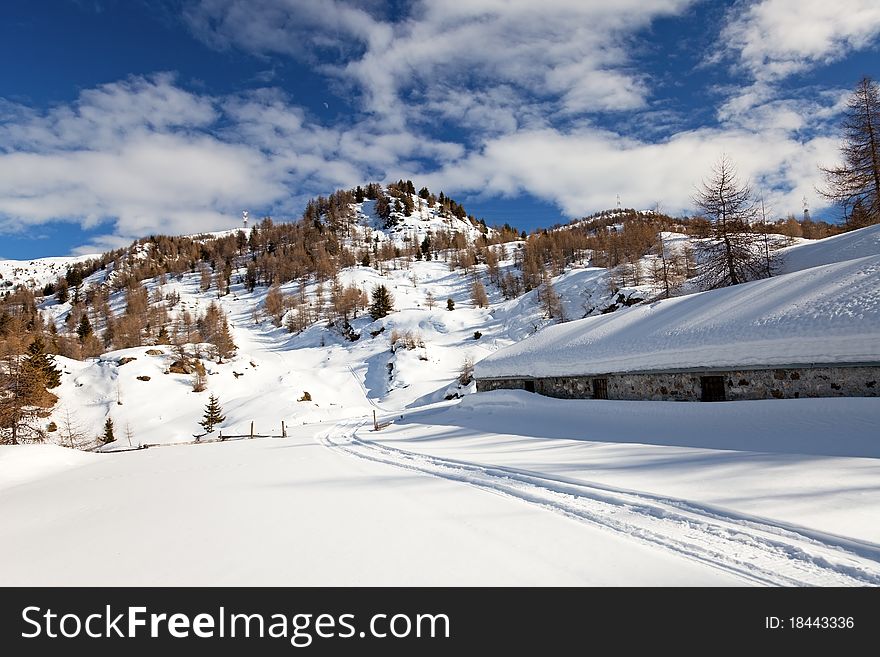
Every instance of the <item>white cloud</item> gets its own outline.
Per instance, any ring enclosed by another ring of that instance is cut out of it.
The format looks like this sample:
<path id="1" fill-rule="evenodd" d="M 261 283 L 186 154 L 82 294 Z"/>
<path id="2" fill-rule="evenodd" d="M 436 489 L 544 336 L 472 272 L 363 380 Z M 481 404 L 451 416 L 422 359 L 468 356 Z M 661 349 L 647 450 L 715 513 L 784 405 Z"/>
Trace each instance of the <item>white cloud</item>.
<path id="1" fill-rule="evenodd" d="M 223 96 L 195 93 L 180 86 L 170 74 L 133 78 L 83 91 L 76 101 L 42 111 L 0 100 L 0 231 L 62 219 L 92 226 L 108 220 L 114 222 L 113 234 L 98 238 L 91 249 L 155 232 L 184 233 L 236 225 L 242 207 L 288 217 L 297 214 L 308 197 L 372 180 L 407 178 L 450 193 L 535 194 L 575 216 L 613 205 L 618 192 L 627 206 L 649 207 L 658 202 L 670 212 L 688 211 L 694 186 L 723 151 L 757 187 L 764 186 L 780 213 L 798 209 L 804 193 L 815 199 L 819 163 L 832 164 L 837 145 L 827 137 L 847 95 L 843 90 L 817 90 L 812 100 L 782 98 L 775 84 L 787 69 L 835 57 L 836 49 L 863 47 L 874 36 L 872 4 L 853 1 L 861 25 L 831 17 L 823 39 L 815 36 L 808 47 L 787 38 L 791 29 L 778 18 L 786 3 L 770 0 L 741 7 L 723 31 L 755 79 L 746 89 L 728 89 L 714 128 L 679 130 L 675 111 L 646 111 L 651 80 L 629 66 L 633 36 L 657 17 L 682 12 L 692 0 L 544 0 L 417 1 L 392 18 L 387 3 L 304 0 L 205 0 L 188 4 L 187 20 L 201 37 L 218 48 L 233 45 L 258 53 L 278 52 L 311 59 L 317 71 L 354 87 L 366 111 L 333 125 L 319 123 L 280 90 L 267 88 Z M 664 140 L 654 143 L 651 130 L 602 130 L 584 119 L 592 111 L 635 110 L 623 115 L 622 127 L 642 121 L 664 122 Z M 817 3 L 805 2 L 793 22 L 802 26 L 826 20 Z M 434 136 L 437 123 L 458 127 L 456 142 Z M 769 43 L 781 29 L 785 38 Z"/>
<path id="2" fill-rule="evenodd" d="M 832 164 L 837 143 L 826 137 L 799 138 L 835 116 L 844 94 L 830 91 L 814 102 L 768 101 L 747 114 L 734 116 L 720 127 L 681 131 L 658 144 L 589 126 L 561 129 L 540 122 L 514 123 L 484 135 L 483 141 L 471 148 L 398 129 L 369 116 L 349 125 L 321 126 L 276 89 L 223 97 L 194 94 L 179 87 L 167 76 L 133 79 L 82 92 L 77 102 L 41 113 L 6 102 L 0 109 L 0 231 L 57 220 L 77 221 L 87 228 L 110 219 L 116 230 L 87 247 L 92 250 L 151 233 L 188 233 L 236 225 L 241 208 L 265 209 L 278 216 L 297 215 L 307 197 L 375 179 L 407 178 L 450 193 L 472 192 L 484 195 L 530 193 L 556 204 L 568 215 L 576 216 L 612 205 L 618 192 L 628 206 L 649 207 L 658 202 L 670 212 L 688 211 L 694 186 L 721 153 L 728 153 L 756 186 L 764 186 L 780 213 L 797 209 L 804 193 L 815 199 L 813 188 L 819 182 L 818 163 Z M 463 103 L 460 110 L 464 119 L 480 125 L 488 120 L 474 104 Z M 436 105 L 436 113 L 458 111 L 449 105 Z M 483 96 L 488 99 L 508 92 L 500 88 Z"/>
<path id="3" fill-rule="evenodd" d="M 880 34 L 880 4 L 875 0 L 847 0 L 843 2 L 824 0 L 761 0 L 742 5 L 733 12 L 721 35 L 721 41 L 727 50 L 733 52 L 755 80 L 768 82 L 801 72 L 813 66 L 841 60 L 852 51 L 865 48 L 872 44 Z"/>
<path id="4" fill-rule="evenodd" d="M 274 163 L 272 154 L 236 139 L 225 139 L 209 130 L 222 119 L 222 104 L 212 97 L 193 94 L 176 86 L 168 74 L 147 78 L 135 78 L 83 91 L 77 101 L 41 113 L 5 102 L 0 131 L 0 224 L 5 230 L 55 220 L 75 221 L 88 228 L 104 221 L 113 221 L 117 238 L 128 239 L 154 232 L 184 233 L 231 225 L 243 205 L 268 205 L 283 201 L 292 177 Z"/>
<path id="5" fill-rule="evenodd" d="M 402 127 L 405 122 L 404 96 L 409 104 L 421 105 L 419 96 L 429 103 L 449 88 L 483 93 L 500 86 L 519 93 L 497 108 L 499 125 L 510 123 L 509 115 L 535 95 L 554 101 L 556 111 L 566 114 L 636 109 L 644 106 L 649 89 L 640 75 L 627 69 L 633 36 L 659 16 L 679 14 L 695 0 L 545 0 L 539 3 L 530 0 L 421 0 L 410 4 L 404 16 L 384 17 L 373 3 L 318 2 L 314 0 L 198 0 L 190 4 L 185 15 L 194 32 L 213 47 L 237 46 L 256 53 L 283 53 L 308 58 L 317 51 L 323 54 L 321 69 L 353 84 L 366 110 Z"/>
<path id="6" fill-rule="evenodd" d="M 742 177 L 750 180 L 754 190 L 764 189 L 770 206 L 780 213 L 797 211 L 805 194 L 818 206 L 815 188 L 821 181 L 817 165 L 833 156 L 837 141 L 826 137 L 816 137 L 801 143 L 786 127 L 786 119 L 780 119 L 778 128 L 755 131 L 744 128 L 708 128 L 681 132 L 662 142 L 652 143 L 629 139 L 611 132 L 594 129 L 566 132 L 550 128 L 523 131 L 494 138 L 481 150 L 421 178 L 431 186 L 439 185 L 451 193 L 468 192 L 513 195 L 527 192 L 558 205 L 567 216 L 577 217 L 602 208 L 614 207 L 617 193 L 627 207 L 648 208 L 658 202 L 667 212 L 684 213 L 692 211 L 692 197 L 696 185 L 722 153 L 726 153 L 737 165 Z"/>
<path id="7" fill-rule="evenodd" d="M 78 103 L 56 107 L 41 115 L 25 107 L 6 104 L 9 119 L 0 123 L 0 149 L 34 150 L 74 148 L 87 143 L 96 147 L 107 146 L 137 131 L 144 132 L 203 127 L 213 122 L 217 116 L 210 100 L 193 95 L 175 86 L 173 74 L 163 73 L 148 77 L 138 77 L 82 91 Z"/>
<path id="8" fill-rule="evenodd" d="M 283 92 L 268 89 L 242 95 L 216 97 L 196 94 L 176 86 L 171 75 L 160 75 L 149 78 L 139 77 L 83 91 L 76 102 L 41 112 L 5 101 L 0 108 L 0 231 L 11 232 L 54 220 L 76 222 L 88 229 L 108 220 L 114 224 L 113 235 L 87 248 L 119 243 L 151 233 L 189 233 L 237 225 L 241 209 L 248 207 L 283 216 L 298 215 L 307 198 L 374 179 L 395 176 L 401 166 L 414 166 L 423 157 L 442 162 L 464 156 L 461 145 L 416 136 L 407 131 L 390 131 L 371 118 L 345 127 L 325 127 L 310 121 L 302 109 L 291 105 Z"/>

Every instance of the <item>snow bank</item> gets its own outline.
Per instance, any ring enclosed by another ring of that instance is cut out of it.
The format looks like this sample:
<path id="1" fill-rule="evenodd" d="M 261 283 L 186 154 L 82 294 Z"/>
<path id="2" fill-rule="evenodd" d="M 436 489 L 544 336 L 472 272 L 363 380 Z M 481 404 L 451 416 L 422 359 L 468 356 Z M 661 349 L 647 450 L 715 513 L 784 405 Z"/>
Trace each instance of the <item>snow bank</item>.
<path id="1" fill-rule="evenodd" d="M 511 390 L 474 395 L 451 407 L 413 412 L 377 434 L 363 430 L 358 437 L 379 442 L 384 446 L 467 464 L 470 468 L 507 468 L 499 474 L 513 478 L 524 473 L 588 488 L 588 493 L 604 495 L 612 489 L 638 491 L 640 500 L 664 498 L 687 500 L 686 507 L 714 508 L 713 517 L 757 517 L 807 536 L 803 528 L 870 542 L 869 550 L 877 560 L 880 523 L 875 522 L 880 508 L 880 398 L 853 398 L 744 401 L 731 404 L 684 404 L 673 402 L 630 402 L 595 400 L 559 400 Z"/>
<path id="2" fill-rule="evenodd" d="M 551 327 L 491 355 L 476 365 L 477 378 L 526 376 L 584 375 L 601 373 L 694 367 L 739 367 L 838 362 L 848 363 L 880 361 L 880 255 L 823 266 L 728 288 L 666 300 Z"/>
<path id="3" fill-rule="evenodd" d="M 780 454 L 807 454 L 819 456 L 858 457 L 880 459 L 880 440 L 876 435 L 880 425 L 880 398 L 827 398 L 747 401 L 719 405 L 603 400 L 559 400 L 514 390 L 500 390 L 464 398 L 456 407 L 428 412 L 421 420 L 429 424 L 442 422 L 480 432 L 513 434 L 538 438 L 561 438 L 582 441 L 595 441 Z"/>
<path id="4" fill-rule="evenodd" d="M 77 450 L 65 448 L 54 445 L 17 445 L 13 446 L 0 446 L 0 490 L 52 475 L 67 469 L 94 462 L 95 455 Z"/>

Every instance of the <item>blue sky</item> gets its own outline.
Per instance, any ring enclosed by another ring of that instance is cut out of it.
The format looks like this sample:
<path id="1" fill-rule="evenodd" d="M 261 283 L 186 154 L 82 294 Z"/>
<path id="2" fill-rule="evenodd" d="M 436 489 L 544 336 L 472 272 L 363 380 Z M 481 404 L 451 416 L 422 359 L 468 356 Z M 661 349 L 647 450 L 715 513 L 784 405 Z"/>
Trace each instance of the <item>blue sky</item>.
<path id="1" fill-rule="evenodd" d="M 371 0 L 5 0 L 0 33 L 0 257 L 22 258 L 101 251 L 152 233 L 184 233 L 235 226 L 244 207 L 254 216 L 298 217 L 308 197 L 367 181 L 406 178 L 459 199 L 476 216 L 529 229 L 615 206 L 618 193 L 624 206 L 688 213 L 694 188 L 721 154 L 727 154 L 779 217 L 800 212 L 805 195 L 815 215 L 835 219 L 815 191 L 821 180 L 817 165 L 836 163 L 840 114 L 847 94 L 863 74 L 877 78 L 880 6 L 875 0 L 757 0 L 727 3 L 691 0 L 438 0 L 382 2 Z"/>

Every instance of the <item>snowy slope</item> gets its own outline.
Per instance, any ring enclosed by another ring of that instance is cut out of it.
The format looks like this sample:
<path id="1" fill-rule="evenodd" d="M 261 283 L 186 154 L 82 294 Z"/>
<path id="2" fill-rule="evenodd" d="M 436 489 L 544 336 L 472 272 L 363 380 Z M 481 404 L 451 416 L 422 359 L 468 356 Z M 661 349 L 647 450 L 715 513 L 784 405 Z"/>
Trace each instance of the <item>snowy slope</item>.
<path id="1" fill-rule="evenodd" d="M 31 288 L 42 288 L 48 283 L 54 283 L 59 277 L 64 275 L 70 265 L 94 258 L 100 258 L 100 253 L 79 256 L 61 257 L 49 257 L 30 260 L 22 260 L 0 259 L 0 288 L 21 285 Z"/>
<path id="2" fill-rule="evenodd" d="M 781 265 L 781 272 L 786 273 L 798 271 L 817 266 L 880 254 L 880 225 L 875 225 L 844 233 L 820 240 L 809 241 L 779 250 L 777 254 Z"/>
<path id="3" fill-rule="evenodd" d="M 377 322 L 362 314 L 350 323 L 361 338 L 351 343 L 322 319 L 298 335 L 276 327 L 262 314 L 265 287 L 248 293 L 241 282 L 233 282 L 232 294 L 221 298 L 238 350 L 236 357 L 221 364 L 206 359 L 207 392 L 194 393 L 189 375 L 167 373 L 175 355 L 167 344 L 111 351 L 83 362 L 57 357 L 64 375 L 56 392 L 61 400 L 47 420 L 61 426 L 70 411 L 76 424 L 92 437 L 99 432 L 108 414 L 115 420 L 118 440 L 105 449 L 128 449 L 125 427 L 132 429 L 132 446 L 193 441 L 208 393 L 218 394 L 227 418 L 220 428 L 226 435 L 248 433 L 253 420 L 256 432 L 280 434 L 282 420 L 289 427 L 369 414 L 375 403 L 403 406 L 438 400 L 457 391 L 456 378 L 466 356 L 478 361 L 497 347 L 511 343 L 502 326 L 493 322 L 488 308 L 474 308 L 469 299 L 470 279 L 441 261 L 413 262 L 409 269 L 390 269 L 383 275 L 373 268 L 355 266 L 341 272 L 340 282 L 369 291 L 377 284 L 386 284 L 395 299 L 395 312 Z M 199 290 L 199 274 L 184 274 L 179 280 L 171 276 L 163 286 L 155 279 L 145 282 L 151 296 L 160 287 L 163 294 L 177 293 L 181 300 L 175 311 L 187 310 L 195 316 L 217 298 L 212 292 L 204 293 Z M 423 347 L 390 349 L 393 334 L 417 336 Z M 317 284 L 306 288 L 306 299 L 316 304 Z M 298 283 L 281 286 L 285 294 L 298 295 Z M 436 299 L 435 308 L 427 308 L 426 294 L 430 291 Z M 457 308 L 451 312 L 446 309 L 446 299 L 453 299 Z M 64 308 L 54 303 L 46 306 L 47 313 Z M 121 292 L 111 298 L 111 306 L 121 303 Z M 473 336 L 478 329 L 485 335 L 477 341 Z M 312 401 L 299 401 L 307 391 Z"/>
<path id="4" fill-rule="evenodd" d="M 5 585 L 186 585 L 288 585 L 311 586 L 346 585 L 743 585 L 753 580 L 620 536 L 535 507 L 445 480 L 352 459 L 322 446 L 317 437 L 324 426 L 293 429 L 289 438 L 149 449 L 121 454 L 83 454 L 92 462 L 2 490 L 0 497 L 0 539 L 4 557 L 0 562 L 0 581 Z M 0 482 L 11 450 L 26 458 L 33 446 L 0 449 Z"/>
<path id="5" fill-rule="evenodd" d="M 477 377 L 570 375 L 690 367 L 713 367 L 841 362 L 880 361 L 880 255 L 823 266 L 728 288 L 666 300 L 547 328 L 538 334 L 494 354 L 477 365 Z"/>
<path id="6" fill-rule="evenodd" d="M 430 208 L 427 201 L 415 195 L 411 195 L 415 209 L 410 216 L 392 210 L 390 220 L 391 226 L 386 229 L 384 220 L 376 214 L 375 201 L 369 200 L 351 205 L 363 234 L 373 238 L 378 237 L 380 242 L 389 241 L 402 248 L 408 241 L 412 244 L 420 243 L 427 236 L 435 234 L 441 230 L 451 233 L 458 233 L 464 236 L 470 245 L 481 235 L 491 235 L 491 229 L 483 229 L 466 218 L 460 218 L 453 216 L 444 216 L 439 205 Z"/>
<path id="7" fill-rule="evenodd" d="M 71 420 L 93 437 L 109 415 L 115 420 L 117 440 L 93 455 L 46 445 L 0 448 L 0 542 L 13 558 L 0 561 L 0 582 L 14 584 L 471 584 L 759 584 L 812 585 L 880 584 L 879 477 L 880 399 L 736 401 L 722 406 L 649 402 L 566 402 L 510 392 L 473 395 L 456 381 L 465 358 L 477 362 L 477 373 L 523 366 L 531 375 L 580 368 L 579 360 L 611 369 L 761 362 L 880 359 L 880 255 L 850 261 L 877 240 L 868 230 L 789 249 L 798 272 L 738 287 L 637 306 L 548 328 L 536 290 L 506 302 L 477 266 L 492 303 L 479 309 L 470 301 L 471 278 L 442 261 L 388 262 L 383 270 L 358 266 L 341 271 L 340 282 L 368 291 L 383 283 L 395 297 L 394 312 L 376 321 L 362 314 L 350 323 L 360 339 L 351 343 L 323 319 L 296 335 L 275 326 L 263 312 L 266 288 L 247 292 L 236 271 L 228 297 L 200 291 L 198 272 L 145 281 L 148 292 L 181 296 L 174 312 L 198 313 L 217 300 L 229 316 L 238 355 L 224 364 L 206 360 L 207 392 L 193 393 L 189 375 L 169 373 L 174 351 L 163 345 L 113 351 L 85 361 L 57 358 L 63 372 L 58 405 L 45 423 Z M 611 293 L 607 269 L 572 267 L 553 279 L 568 320 L 600 312 L 622 293 L 650 297 L 651 285 L 640 285 Z M 401 246 L 442 230 L 477 236 L 481 227 L 422 208 L 386 230 L 369 202 L 355 206 L 359 234 Z M 223 434 L 280 434 L 283 420 L 288 436 L 191 445 L 209 393 L 218 394 L 225 414 Z M 303 289 L 307 304 L 329 303 L 328 283 Z M 40 307 L 60 324 L 69 305 L 47 300 Z M 394 336 L 412 335 L 416 348 L 391 347 Z M 513 268 L 515 244 L 507 244 L 501 273 Z M 670 253 L 689 237 L 663 233 Z M 374 410 L 387 428 L 370 432 Z M 116 291 L 109 302 L 118 312 L 124 295 Z M 156 446 L 128 452 L 127 427 L 134 445 Z M 298 296 L 299 283 L 288 283 L 281 291 Z"/>
<path id="8" fill-rule="evenodd" d="M 39 480 L 69 469 L 95 462 L 96 456 L 80 450 L 66 448 L 55 445 L 39 445 L 17 446 L 0 445 L 0 491 L 35 480 Z"/>
<path id="9" fill-rule="evenodd" d="M 341 431 L 336 448 L 360 457 L 461 482 L 543 507 L 623 535 L 637 536 L 661 549 L 691 556 L 774 585 L 880 585 L 880 525 L 876 522 L 880 501 L 880 399 L 767 400 L 716 405 L 667 402 L 636 402 L 557 400 L 518 391 L 498 391 L 464 398 L 456 407 L 428 409 L 411 413 L 378 434 L 364 429 Z"/>

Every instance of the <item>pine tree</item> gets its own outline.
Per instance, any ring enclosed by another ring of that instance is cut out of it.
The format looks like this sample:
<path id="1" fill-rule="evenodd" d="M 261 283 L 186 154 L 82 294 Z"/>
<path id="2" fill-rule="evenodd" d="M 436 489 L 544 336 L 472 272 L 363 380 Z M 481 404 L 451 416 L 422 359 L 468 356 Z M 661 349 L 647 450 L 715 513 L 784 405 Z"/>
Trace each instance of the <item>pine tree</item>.
<path id="1" fill-rule="evenodd" d="M 103 434 L 100 440 L 105 444 L 107 444 L 115 441 L 116 439 L 114 435 L 114 424 L 112 419 L 109 415 L 105 421 Z"/>
<path id="2" fill-rule="evenodd" d="M 69 291 L 68 284 L 65 278 L 59 278 L 56 287 L 55 297 L 57 301 L 61 304 L 66 303 L 69 298 Z"/>
<path id="3" fill-rule="evenodd" d="M 54 364 L 54 359 L 45 353 L 45 346 L 42 337 L 38 335 L 28 348 L 27 366 L 32 370 L 42 375 L 44 384 L 47 389 L 51 389 L 60 385 L 61 381 L 61 373 Z"/>
<path id="4" fill-rule="evenodd" d="M 880 87 L 872 78 L 864 77 L 858 84 L 848 101 L 843 122 L 843 143 L 841 147 L 842 166 L 821 169 L 825 176 L 827 187 L 820 191 L 827 198 L 842 206 L 845 213 L 847 208 L 853 210 L 846 221 L 853 229 L 880 221 Z"/>
<path id="5" fill-rule="evenodd" d="M 80 342 L 84 342 L 93 332 L 91 324 L 86 314 L 84 312 L 76 330 L 76 332 L 80 340 Z"/>
<path id="6" fill-rule="evenodd" d="M 208 402 L 206 406 L 203 418 L 199 423 L 205 430 L 208 433 L 212 432 L 215 426 L 225 421 L 225 417 L 222 413 L 222 409 L 216 396 L 211 394 Z"/>
<path id="7" fill-rule="evenodd" d="M 387 196 L 383 195 L 379 196 L 375 204 L 375 214 L 383 220 L 383 226 L 387 228 L 391 227 L 391 205 Z"/>
<path id="8" fill-rule="evenodd" d="M 370 308 L 370 314 L 373 319 L 376 320 L 386 316 L 393 310 L 394 301 L 392 296 L 385 285 L 377 285 L 372 292 L 372 302 Z"/>
<path id="9" fill-rule="evenodd" d="M 466 355 L 459 373 L 458 381 L 461 386 L 467 386 L 473 381 L 474 364 L 472 358 Z"/>
<path id="10" fill-rule="evenodd" d="M 201 291 L 205 292 L 210 289 L 211 281 L 211 271 L 207 266 L 203 264 L 200 268 L 200 287 Z"/>

